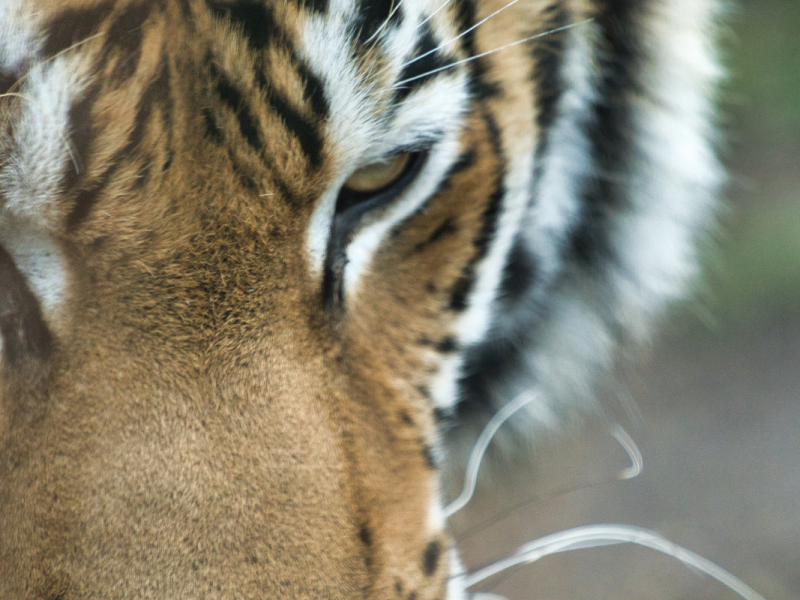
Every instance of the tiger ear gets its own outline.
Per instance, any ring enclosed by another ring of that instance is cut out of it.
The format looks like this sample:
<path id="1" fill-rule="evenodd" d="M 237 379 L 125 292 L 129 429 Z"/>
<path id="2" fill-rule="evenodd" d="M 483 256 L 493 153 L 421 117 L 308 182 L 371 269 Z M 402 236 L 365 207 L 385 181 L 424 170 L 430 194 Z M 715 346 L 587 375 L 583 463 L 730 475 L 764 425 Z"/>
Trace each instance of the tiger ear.
<path id="1" fill-rule="evenodd" d="M 51 354 L 53 343 L 53 337 L 44 319 L 38 298 L 31 290 L 25 278 L 6 249 L 0 244 L 0 355 L 5 363 L 15 367 L 30 359 L 44 360 Z"/>

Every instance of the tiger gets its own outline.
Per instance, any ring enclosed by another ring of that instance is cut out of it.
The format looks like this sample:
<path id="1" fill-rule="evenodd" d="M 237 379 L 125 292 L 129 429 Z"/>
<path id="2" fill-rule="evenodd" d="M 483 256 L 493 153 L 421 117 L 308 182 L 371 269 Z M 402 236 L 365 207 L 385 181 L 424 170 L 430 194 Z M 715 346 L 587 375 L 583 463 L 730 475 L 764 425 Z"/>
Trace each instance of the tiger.
<path id="1" fill-rule="evenodd" d="M 509 454 L 537 445 L 544 431 L 593 410 L 597 383 L 622 355 L 644 345 L 669 304 L 686 295 L 697 273 L 699 253 L 712 227 L 724 174 L 716 155 L 715 96 L 721 74 L 715 46 L 722 7 L 713 0 L 4 0 L 0 1 L 0 598 L 9 600 L 327 598 L 458 600 L 474 597 L 449 528 L 445 480 L 485 422 L 523 394 L 529 399 L 494 441 Z"/>

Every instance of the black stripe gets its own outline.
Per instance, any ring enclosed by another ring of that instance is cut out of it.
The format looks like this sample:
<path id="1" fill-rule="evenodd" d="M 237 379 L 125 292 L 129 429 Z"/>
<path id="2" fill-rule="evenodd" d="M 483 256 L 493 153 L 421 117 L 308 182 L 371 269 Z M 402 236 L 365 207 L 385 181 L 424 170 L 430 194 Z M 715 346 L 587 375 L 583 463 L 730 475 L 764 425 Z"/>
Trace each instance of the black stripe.
<path id="1" fill-rule="evenodd" d="M 112 175 L 118 170 L 119 165 L 115 162 L 100 176 L 99 180 L 95 182 L 89 187 L 78 192 L 73 207 L 67 216 L 67 228 L 74 231 L 88 216 L 92 209 L 99 199 L 100 194 L 108 184 Z"/>
<path id="2" fill-rule="evenodd" d="M 80 190 L 76 196 L 73 207 L 67 216 L 67 229 L 74 230 L 86 219 L 113 177 L 125 160 L 129 158 L 140 145 L 152 116 L 154 105 L 163 104 L 169 100 L 170 80 L 170 72 L 167 62 L 164 61 L 158 74 L 144 90 L 139 100 L 133 126 L 125 146 L 113 157 L 110 164 L 100 176 L 88 186 Z M 89 126 L 87 124 L 81 125 L 71 122 L 71 130 L 76 131 L 81 127 Z M 87 143 L 92 145 L 94 134 L 91 134 Z M 89 105 L 79 115 L 84 111 L 88 114 L 91 109 Z"/>
<path id="3" fill-rule="evenodd" d="M 358 41 L 362 44 L 366 43 L 388 20 L 390 25 L 397 26 L 402 22 L 402 10 L 400 7 L 400 0 L 360 0 L 359 5 L 357 9 L 359 17 L 357 21 L 358 29 Z"/>
<path id="4" fill-rule="evenodd" d="M 69 8 L 59 13 L 47 22 L 45 29 L 49 32 L 41 53 L 45 59 L 50 58 L 77 43 L 86 39 L 97 32 L 103 22 L 112 12 L 115 2 L 107 0 L 88 8 Z"/>
<path id="5" fill-rule="evenodd" d="M 288 45 L 288 37 L 270 8 L 264 3 L 251 0 L 242 0 L 233 4 L 212 0 L 208 0 L 207 5 L 218 18 L 227 19 L 233 24 L 241 28 L 251 48 L 261 50 L 274 43 Z M 256 79 L 269 104 L 282 120 L 285 126 L 298 140 L 311 165 L 316 168 L 321 164 L 323 139 L 315 123 L 308 119 L 271 85 L 264 72 L 263 65 L 257 60 Z M 215 68 L 212 61 L 212 76 L 218 80 L 217 91 L 222 99 L 234 112 L 239 122 L 241 132 L 251 147 L 262 153 L 264 146 L 258 127 L 258 123 L 246 105 L 243 95 L 234 84 Z M 292 61 L 303 83 L 305 96 L 315 114 L 320 118 L 328 117 L 329 108 L 322 83 L 302 60 L 294 56 Z M 211 137 L 217 138 L 213 131 L 219 127 L 210 115 L 206 115 L 206 128 Z"/>
<path id="6" fill-rule="evenodd" d="M 202 111 L 205 132 L 204 136 L 217 144 L 222 144 L 224 140 L 222 132 L 219 126 L 213 110 L 211 107 L 205 107 Z"/>
<path id="7" fill-rule="evenodd" d="M 477 157 L 477 154 L 474 149 L 469 149 L 459 157 L 456 163 L 449 169 L 447 178 L 453 177 L 453 176 L 466 170 L 474 165 Z"/>
<path id="8" fill-rule="evenodd" d="M 437 241 L 445 235 L 449 235 L 458 232 L 459 228 L 452 218 L 446 218 L 433 232 L 426 240 L 415 245 L 414 250 L 419 251 L 426 249 L 429 246 Z"/>
<path id="9" fill-rule="evenodd" d="M 308 65 L 294 53 L 292 56 L 292 63 L 301 79 L 304 91 L 304 97 L 310 104 L 313 111 L 318 118 L 322 120 L 327 119 L 330 113 L 330 106 L 325 94 L 324 85 L 317 75 L 313 73 Z"/>
<path id="10" fill-rule="evenodd" d="M 251 113 L 242 93 L 233 82 L 217 69 L 212 61 L 210 71 L 212 78 L 215 82 L 215 91 L 222 102 L 229 107 L 238 121 L 241 134 L 250 146 L 260 154 L 264 146 L 256 119 Z"/>
<path id="11" fill-rule="evenodd" d="M 262 70 L 256 70 L 256 81 L 266 97 L 268 103 L 281 119 L 284 125 L 298 140 L 312 167 L 317 167 L 321 164 L 323 144 L 323 138 L 316 122 L 305 117 L 298 108 L 294 107 L 286 97 L 275 89 Z M 324 94 L 311 101 L 313 111 L 315 101 L 318 109 L 327 112 L 328 108 L 321 82 L 308 69 L 306 73 L 313 78 L 310 82 L 315 86 L 315 94 Z M 324 106 L 320 105 L 322 100 L 325 102 Z M 301 79 L 304 74 L 300 73 Z"/>
<path id="12" fill-rule="evenodd" d="M 399 82 L 414 78 L 417 78 L 402 85 L 397 91 L 394 98 L 394 103 L 399 103 L 406 99 L 410 94 L 429 82 L 442 72 L 433 73 L 438 69 L 444 68 L 453 63 L 454 59 L 448 57 L 440 51 L 435 51 L 441 43 L 434 35 L 428 23 L 421 28 L 421 34 L 414 51 L 407 61 L 411 61 L 418 57 L 428 55 L 407 65 L 400 74 L 397 80 Z"/>
<path id="13" fill-rule="evenodd" d="M 535 339 L 537 321 L 523 323 L 526 326 L 519 330 L 519 336 L 492 339 L 468 349 L 464 357 L 464 367 L 462 371 L 466 375 L 459 380 L 460 401 L 455 408 L 457 423 L 478 423 L 488 420 L 497 410 L 493 401 L 497 398 L 498 382 L 502 390 L 503 382 L 519 381 L 521 377 L 527 376 L 530 371 L 530 366 L 520 348 L 529 346 L 531 339 Z"/>
<path id="14" fill-rule="evenodd" d="M 583 195 L 582 217 L 571 237 L 571 253 L 578 262 L 589 268 L 600 268 L 601 263 L 614 257 L 609 235 L 613 214 L 625 209 L 629 203 L 629 193 L 624 175 L 630 171 L 634 142 L 634 130 L 632 100 L 641 90 L 639 76 L 645 57 L 637 23 L 648 4 L 639 0 L 602 0 L 598 5 L 595 21 L 601 32 L 599 65 L 601 77 L 598 87 L 597 101 L 592 108 L 593 115 L 588 131 L 592 155 L 598 175 L 589 181 Z"/>
<path id="15" fill-rule="evenodd" d="M 44 359 L 51 353 L 53 346 L 53 337 L 43 318 L 38 300 L 28 286 L 25 279 L 17 268 L 12 258 L 0 244 L 0 334 L 2 341 L 4 360 L 14 367 L 28 356 Z"/>
<path id="16" fill-rule="evenodd" d="M 139 61 L 144 32 L 143 27 L 152 12 L 153 4 L 149 2 L 131 3 L 113 18 L 103 36 L 105 50 L 100 61 L 108 58 L 109 51 L 113 48 L 118 50 L 121 55 L 111 75 L 113 80 L 124 80 L 133 76 Z M 44 57 L 49 58 L 86 39 L 99 32 L 103 24 L 113 14 L 114 2 L 106 1 L 89 8 L 71 8 L 63 11 L 47 23 L 48 36 L 42 51 Z"/>
<path id="17" fill-rule="evenodd" d="M 279 172 L 274 161 L 269 155 L 264 153 L 264 145 L 257 122 L 247 106 L 244 95 L 231 80 L 219 71 L 213 61 L 209 58 L 211 78 L 216 79 L 215 89 L 221 101 L 228 106 L 237 118 L 240 132 L 248 144 L 272 172 L 271 181 L 284 200 L 291 204 L 296 202 L 296 197 L 284 180 L 279 176 Z M 205 130 L 205 137 L 219 145 L 225 145 L 225 138 L 214 111 L 212 108 L 205 108 L 202 112 Z M 228 146 L 227 151 L 235 172 L 243 186 L 251 190 L 258 190 L 258 185 L 254 178 L 240 163 L 236 156 L 233 148 Z M 266 86 L 265 78 L 261 83 Z"/>
<path id="18" fill-rule="evenodd" d="M 499 296 L 505 305 L 512 305 L 524 299 L 527 291 L 537 283 L 539 274 L 537 259 L 526 248 L 522 239 L 518 238 L 513 246 L 504 269 Z"/>
<path id="19" fill-rule="evenodd" d="M 169 107 L 170 101 L 171 71 L 167 61 L 162 58 L 159 73 L 148 85 L 143 92 L 137 105 L 137 112 L 134 122 L 134 126 L 129 136 L 127 145 L 120 154 L 120 158 L 128 155 L 139 146 L 144 136 L 146 128 L 150 121 L 155 106 Z"/>
<path id="20" fill-rule="evenodd" d="M 144 32 L 143 27 L 145 22 L 151 13 L 152 5 L 144 4 L 132 4 L 125 8 L 120 14 L 115 16 L 115 21 L 110 25 L 107 35 L 108 42 L 121 51 L 123 56 L 116 65 L 111 77 L 117 80 L 126 80 L 134 75 L 140 58 Z"/>
<path id="21" fill-rule="evenodd" d="M 450 309 L 458 311 L 466 309 L 466 300 L 473 288 L 477 264 L 485 257 L 496 231 L 497 221 L 506 192 L 504 181 L 506 168 L 502 168 L 497 175 L 495 189 L 490 198 L 482 216 L 482 227 L 473 243 L 477 252 L 464 268 L 460 277 L 452 288 L 449 305 Z M 484 110 L 482 116 L 491 140 L 494 152 L 501 164 L 504 164 L 501 142 L 501 136 L 498 126 L 488 111 Z"/>
<path id="22" fill-rule="evenodd" d="M 240 27 L 250 47 L 256 50 L 264 50 L 274 39 L 283 45 L 288 37 L 275 16 L 270 6 L 264 0 L 239 0 L 233 3 L 214 0 L 207 0 L 207 5 L 217 18 L 229 20 L 235 26 Z"/>
<path id="23" fill-rule="evenodd" d="M 367 523 L 362 523 L 359 528 L 358 532 L 358 536 L 365 550 L 364 560 L 367 568 L 371 568 L 373 539 L 372 531 Z"/>
<path id="24" fill-rule="evenodd" d="M 549 34 L 535 41 L 531 53 L 533 64 L 532 78 L 536 89 L 535 100 L 539 138 L 537 146 L 537 154 L 541 156 L 547 149 L 549 130 L 555 119 L 559 103 L 564 91 L 564 85 L 561 75 L 568 35 L 566 31 Z M 570 14 L 566 6 L 559 2 L 544 10 L 544 22 L 540 34 L 566 26 L 570 21 Z"/>
<path id="25" fill-rule="evenodd" d="M 427 467 L 432 470 L 437 470 L 438 466 L 433 452 L 432 448 L 423 441 L 425 440 L 420 440 L 420 444 L 422 445 L 422 456 L 424 461 Z"/>
<path id="26" fill-rule="evenodd" d="M 315 168 L 320 166 L 322 159 L 323 138 L 316 124 L 308 119 L 284 97 L 278 92 L 273 89 L 268 89 L 267 100 L 270 106 L 279 116 L 288 130 L 296 137 L 311 166 Z"/>
<path id="27" fill-rule="evenodd" d="M 134 3 L 125 8 L 121 13 L 115 16 L 106 33 L 107 44 L 101 61 L 107 59 L 111 47 L 122 51 L 122 56 L 117 61 L 111 74 L 112 79 L 123 80 L 132 77 L 136 70 L 140 58 L 143 39 L 143 26 L 151 13 L 152 5 L 143 3 Z M 91 113 L 100 91 L 99 86 L 93 86 L 84 97 L 70 108 L 69 119 L 72 156 L 77 165 L 77 170 L 70 160 L 62 185 L 63 192 L 68 193 L 75 188 L 79 180 L 79 172 L 88 172 L 91 152 L 94 146 L 96 134 Z M 160 85 L 166 90 L 169 85 L 167 70 L 162 67 L 162 71 L 144 93 L 139 103 L 139 111 L 136 116 L 133 129 L 126 147 L 126 153 L 139 144 L 143 135 L 144 127 L 143 119 L 148 118 L 154 92 Z M 77 201 L 68 218 L 68 226 L 75 227 L 86 217 L 97 198 L 95 182 L 89 189 L 85 189 L 78 193 Z"/>
<path id="28" fill-rule="evenodd" d="M 191 6 L 191 0 L 178 0 L 179 5 L 183 16 L 187 21 L 191 21 L 193 17 Z"/>
<path id="29" fill-rule="evenodd" d="M 95 135 L 93 121 L 91 114 L 99 93 L 99 86 L 95 85 L 84 93 L 84 97 L 70 107 L 69 116 L 70 145 L 73 160 L 67 161 L 67 170 L 62 183 L 62 189 L 65 194 L 73 191 L 79 180 L 79 174 L 87 172 L 90 154 L 93 148 Z"/>
<path id="30" fill-rule="evenodd" d="M 499 96 L 502 92 L 501 86 L 490 81 L 487 76 L 487 63 L 482 59 L 476 59 L 468 63 L 470 75 L 470 92 L 472 97 L 481 100 Z M 458 31 L 463 32 L 471 28 L 475 23 L 476 10 L 474 0 L 456 0 L 455 4 L 456 12 L 456 20 L 458 27 Z M 475 38 L 476 29 L 462 37 L 462 43 L 467 55 L 472 58 L 478 54 Z"/>
<path id="31" fill-rule="evenodd" d="M 0 71 L 0 95 L 4 95 L 11 91 L 19 80 L 21 75 L 12 72 L 8 73 L 6 72 Z"/>
<path id="32" fill-rule="evenodd" d="M 450 294 L 449 308 L 454 311 L 462 311 L 466 309 L 466 299 L 469 293 L 472 288 L 474 276 L 474 267 L 463 272 L 451 289 Z"/>
<path id="33" fill-rule="evenodd" d="M 442 545 L 438 540 L 434 540 L 427 545 L 423 554 L 423 571 L 426 576 L 432 576 L 438 568 L 440 558 L 442 554 Z"/>
<path id="34" fill-rule="evenodd" d="M 440 341 L 436 346 L 437 351 L 441 353 L 450 353 L 455 352 L 458 348 L 458 344 L 453 337 L 447 336 Z"/>

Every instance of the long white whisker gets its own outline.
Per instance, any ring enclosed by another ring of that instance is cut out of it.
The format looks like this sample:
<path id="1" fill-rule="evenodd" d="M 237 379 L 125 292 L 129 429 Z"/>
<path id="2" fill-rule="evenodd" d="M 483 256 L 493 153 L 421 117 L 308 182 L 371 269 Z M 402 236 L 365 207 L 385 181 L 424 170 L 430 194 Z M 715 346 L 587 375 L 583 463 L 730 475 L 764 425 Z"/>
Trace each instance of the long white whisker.
<path id="1" fill-rule="evenodd" d="M 416 29 L 423 27 L 427 23 L 434 17 L 442 10 L 454 0 L 445 0 L 437 9 L 417 25 Z"/>
<path id="2" fill-rule="evenodd" d="M 644 466 L 642 454 L 634 440 L 621 425 L 615 424 L 611 431 L 612 436 L 626 452 L 631 461 L 631 466 L 625 469 L 619 473 L 618 479 L 623 480 L 627 480 L 636 478 L 642 473 Z"/>
<path id="3" fill-rule="evenodd" d="M 387 26 L 390 21 L 394 15 L 401 6 L 401 2 L 398 0 L 397 4 L 392 6 L 393 7 L 388 16 L 382 24 L 364 43 L 365 46 L 369 45 Z"/>
<path id="4" fill-rule="evenodd" d="M 441 44 L 437 47 L 403 64 L 402 67 L 404 68 L 411 64 L 418 61 L 427 56 L 438 51 L 455 42 L 471 32 L 498 14 L 520 1 L 518 0 L 511 0 L 511 1 L 493 13 L 455 37 Z"/>
<path id="5" fill-rule="evenodd" d="M 482 460 L 489 445 L 500 427 L 514 414 L 520 409 L 534 401 L 538 396 L 533 392 L 527 391 L 520 394 L 501 408 L 488 422 L 479 436 L 470 454 L 465 472 L 464 484 L 460 495 L 452 502 L 444 508 L 444 514 L 447 519 L 465 507 L 473 497 Z"/>
<path id="6" fill-rule="evenodd" d="M 391 87 L 396 88 L 405 84 L 430 75 L 462 65 L 499 51 L 543 37 L 557 33 L 583 25 L 593 21 L 593 19 L 587 19 L 582 21 L 573 23 L 528 37 L 473 56 L 468 58 L 457 61 L 396 83 Z"/>
<path id="7" fill-rule="evenodd" d="M 626 543 L 634 544 L 649 548 L 670 556 L 716 580 L 746 600 L 766 600 L 761 595 L 739 579 L 718 565 L 695 553 L 674 543 L 655 532 L 632 526 L 616 524 L 599 524 L 569 529 L 539 538 L 521 546 L 514 554 L 464 577 L 464 586 L 469 588 L 501 572 L 518 565 L 532 563 L 548 555 L 574 550 Z"/>

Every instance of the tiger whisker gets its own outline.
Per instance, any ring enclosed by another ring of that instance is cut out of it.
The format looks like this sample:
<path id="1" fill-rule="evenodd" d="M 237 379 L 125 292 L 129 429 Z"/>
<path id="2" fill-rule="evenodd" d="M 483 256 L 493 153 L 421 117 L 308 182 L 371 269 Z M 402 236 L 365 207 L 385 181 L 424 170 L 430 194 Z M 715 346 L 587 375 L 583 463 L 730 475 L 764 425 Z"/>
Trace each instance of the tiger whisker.
<path id="1" fill-rule="evenodd" d="M 533 563 L 546 556 L 575 550 L 627 543 L 646 547 L 672 557 L 686 565 L 716 580 L 745 600 L 766 600 L 741 580 L 712 561 L 673 542 L 653 531 L 623 524 L 597 524 L 568 529 L 535 539 L 521 546 L 516 552 L 471 573 L 455 575 L 451 578 L 463 578 L 464 588 L 470 588 L 492 577 L 520 565 Z M 489 421 L 480 434 L 469 456 L 462 493 L 443 510 L 447 519 L 465 507 L 473 497 L 481 463 L 490 443 L 502 425 L 521 409 L 534 401 L 537 397 L 534 392 L 526 391 L 502 407 Z M 622 479 L 629 479 L 639 475 L 643 467 L 643 460 L 640 452 L 634 441 L 618 423 L 610 433 L 627 453 L 633 464 L 618 476 Z"/>
<path id="2" fill-rule="evenodd" d="M 438 14 L 442 10 L 454 0 L 445 0 L 434 12 L 429 15 L 422 21 L 417 25 L 415 29 L 418 29 L 422 27 Z"/>
<path id="3" fill-rule="evenodd" d="M 738 578 L 715 563 L 673 542 L 653 531 L 628 525 L 616 524 L 597 524 L 568 529 L 532 540 L 507 557 L 466 575 L 462 575 L 465 587 L 470 588 L 493 576 L 519 565 L 533 563 L 546 556 L 569 551 L 626 543 L 630 543 L 652 549 L 672 557 L 686 565 L 716 580 L 745 600 L 764 600 L 766 599 Z"/>
<path id="4" fill-rule="evenodd" d="M 401 66 L 404 68 L 446 47 L 472 32 L 480 26 L 508 8 L 520 1 L 518 0 L 511 0 L 511 1 L 496 11 L 448 41 L 444 42 L 437 47 L 425 53 L 406 62 Z"/>
<path id="5" fill-rule="evenodd" d="M 497 411 L 485 426 L 475 443 L 469 457 L 466 469 L 462 491 L 458 497 L 444 508 L 444 516 L 448 518 L 464 508 L 470 501 L 474 494 L 481 463 L 488 447 L 500 427 L 521 409 L 536 400 L 538 396 L 533 392 L 527 391 L 520 394 Z"/>
<path id="6" fill-rule="evenodd" d="M 533 35 L 499 47 L 443 66 L 401 81 L 395 83 L 392 87 L 395 89 L 407 83 L 468 63 L 508 48 L 514 46 L 532 41 L 536 39 L 574 28 L 591 22 L 595 19 L 588 19 L 566 25 Z"/>
<path id="7" fill-rule="evenodd" d="M 623 480 L 628 480 L 636 478 L 642 473 L 644 466 L 643 458 L 640 450 L 635 442 L 628 433 L 621 425 L 615 424 L 611 431 L 612 436 L 626 452 L 631 461 L 631 466 L 625 469 L 619 473 L 618 479 Z"/>
<path id="8" fill-rule="evenodd" d="M 460 533 L 458 537 L 460 541 L 469 539 L 522 509 L 541 503 L 547 502 L 580 491 L 621 480 L 628 480 L 639 476 L 643 472 L 644 464 L 642 455 L 634 439 L 617 423 L 609 432 L 626 452 L 631 461 L 631 466 L 621 471 L 617 475 L 585 481 L 577 484 L 563 487 L 545 495 L 527 499 L 496 513 L 492 517 L 481 522 Z"/>
<path id="9" fill-rule="evenodd" d="M 401 6 L 401 2 L 399 0 L 396 5 L 393 0 L 392 9 L 387 17 L 382 24 L 364 43 L 365 46 L 370 44 L 375 38 L 379 36 L 381 32 L 385 30 L 394 15 Z"/>

